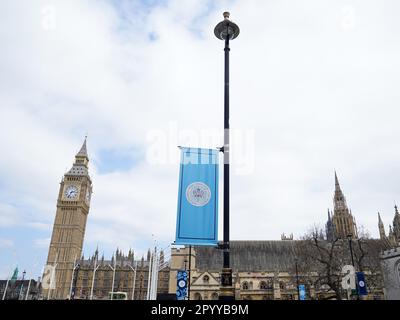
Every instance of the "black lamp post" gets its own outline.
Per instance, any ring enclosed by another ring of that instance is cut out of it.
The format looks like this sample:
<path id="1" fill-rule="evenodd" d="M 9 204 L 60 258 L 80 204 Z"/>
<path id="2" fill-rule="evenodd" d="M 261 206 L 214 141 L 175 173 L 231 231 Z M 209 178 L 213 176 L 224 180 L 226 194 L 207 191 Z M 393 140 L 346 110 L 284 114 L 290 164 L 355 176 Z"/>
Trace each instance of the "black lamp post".
<path id="1" fill-rule="evenodd" d="M 230 52 L 229 41 L 234 39 L 239 35 L 240 29 L 236 24 L 229 20 L 229 12 L 223 12 L 224 20 L 217 24 L 214 30 L 214 33 L 217 38 L 225 41 L 225 57 L 224 102 L 224 145 L 221 150 L 224 154 L 224 189 L 223 206 L 224 210 L 223 253 L 223 266 L 221 274 L 221 285 L 219 299 L 222 300 L 235 300 L 234 289 L 232 286 L 232 269 L 230 268 L 229 221 L 229 165 L 230 161 L 229 152 L 230 145 L 229 144 L 229 50 Z"/>
<path id="2" fill-rule="evenodd" d="M 191 281 L 191 268 L 192 252 L 192 247 L 190 244 L 189 249 L 189 265 L 188 282 L 188 300 L 190 300 Z"/>
<path id="3" fill-rule="evenodd" d="M 298 300 L 300 300 L 300 294 L 299 283 L 298 268 L 298 260 L 299 259 L 295 258 L 295 262 L 296 276 L 297 290 L 298 296 Z"/>
<path id="4" fill-rule="evenodd" d="M 188 270 L 187 267 L 187 263 L 188 261 L 186 257 L 185 256 L 184 263 L 184 269 L 187 273 Z M 189 292 L 187 295 L 187 299 L 189 300 L 190 299 Z M 189 278 L 190 280 L 190 277 Z M 189 285 L 188 286 L 189 288 Z"/>
<path id="5" fill-rule="evenodd" d="M 350 252 L 352 264 L 355 269 L 354 258 L 353 258 L 352 241 L 352 234 L 348 234 L 347 239 L 348 237 L 349 245 Z M 356 289 L 357 301 L 359 298 L 358 289 L 357 280 L 356 282 Z"/>

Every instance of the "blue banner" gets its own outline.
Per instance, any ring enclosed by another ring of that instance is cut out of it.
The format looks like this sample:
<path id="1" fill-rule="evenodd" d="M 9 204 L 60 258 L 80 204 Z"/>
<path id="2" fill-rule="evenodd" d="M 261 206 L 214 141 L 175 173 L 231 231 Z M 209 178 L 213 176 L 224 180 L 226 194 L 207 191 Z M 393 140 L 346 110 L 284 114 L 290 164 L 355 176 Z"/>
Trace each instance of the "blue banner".
<path id="1" fill-rule="evenodd" d="M 218 239 L 218 171 L 219 151 L 211 149 L 189 148 L 181 148 L 181 155 L 178 204 L 176 232 L 175 244 L 192 245 L 217 245 Z"/>
<path id="2" fill-rule="evenodd" d="M 305 300 L 306 296 L 306 292 L 305 285 L 299 285 L 299 300 Z"/>
<path id="3" fill-rule="evenodd" d="M 185 300 L 187 295 L 187 286 L 188 278 L 187 271 L 185 270 L 178 270 L 177 273 L 177 290 L 176 292 L 177 300 Z"/>
<path id="4" fill-rule="evenodd" d="M 358 293 L 360 295 L 368 295 L 367 289 L 366 286 L 365 277 L 363 272 L 358 272 L 356 273 L 357 277 L 357 281 Z"/>

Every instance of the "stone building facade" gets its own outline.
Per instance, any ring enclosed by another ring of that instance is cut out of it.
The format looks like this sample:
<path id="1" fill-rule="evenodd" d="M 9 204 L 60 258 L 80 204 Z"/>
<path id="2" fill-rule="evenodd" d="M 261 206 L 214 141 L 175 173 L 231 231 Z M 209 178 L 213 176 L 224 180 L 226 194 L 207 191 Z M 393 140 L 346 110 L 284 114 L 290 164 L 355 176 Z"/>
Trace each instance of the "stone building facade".
<path id="1" fill-rule="evenodd" d="M 110 299 L 110 292 L 123 292 L 127 294 L 128 300 L 146 300 L 148 288 L 150 251 L 148 253 L 146 261 L 143 256 L 140 260 L 135 260 L 133 251 L 131 249 L 126 256 L 118 249 L 110 260 L 105 260 L 104 256 L 99 257 L 97 249 L 94 255 L 87 259 L 83 257 L 77 262 L 78 267 L 76 268 L 73 276 L 74 278 L 70 280 L 72 296 L 75 299 L 88 299 L 103 300 Z M 169 272 L 169 266 L 163 261 L 163 253 L 161 252 L 159 266 L 163 266 L 158 273 L 158 280 L 157 291 L 160 295 L 168 293 Z M 114 277 L 114 286 L 111 285 Z M 92 290 L 93 285 L 93 295 L 91 298 Z M 115 267 L 115 275 L 113 270 Z"/>
<path id="2" fill-rule="evenodd" d="M 384 278 L 385 296 L 387 300 L 400 300 L 400 247 L 396 247 L 396 248 L 388 250 L 383 252 L 381 256 L 382 262 L 382 267 Z"/>
<path id="3" fill-rule="evenodd" d="M 333 297 L 333 293 L 324 287 L 320 287 L 311 281 L 313 277 L 313 270 L 308 270 L 307 276 L 300 271 L 296 273 L 297 256 L 297 246 L 300 241 L 294 240 L 275 241 L 231 241 L 231 266 L 233 270 L 233 283 L 235 290 L 235 299 L 240 300 L 293 300 L 298 299 L 297 282 L 306 286 L 307 299 L 325 299 Z M 190 295 L 190 300 L 217 300 L 219 295 L 220 279 L 220 274 L 222 266 L 222 251 L 213 247 L 198 247 L 191 248 Z M 189 253 L 189 248 L 173 248 L 171 254 L 169 293 L 172 294 L 176 292 L 176 278 L 177 270 L 188 269 Z M 383 299 L 383 284 L 380 280 L 372 286 L 372 280 L 367 299 Z M 380 275 L 380 270 L 375 269 L 371 271 L 366 267 L 365 272 L 367 280 L 372 276 Z M 373 253 L 379 260 L 380 248 L 379 244 Z M 317 279 L 317 269 L 314 273 Z M 346 255 L 345 259 L 350 259 Z"/>

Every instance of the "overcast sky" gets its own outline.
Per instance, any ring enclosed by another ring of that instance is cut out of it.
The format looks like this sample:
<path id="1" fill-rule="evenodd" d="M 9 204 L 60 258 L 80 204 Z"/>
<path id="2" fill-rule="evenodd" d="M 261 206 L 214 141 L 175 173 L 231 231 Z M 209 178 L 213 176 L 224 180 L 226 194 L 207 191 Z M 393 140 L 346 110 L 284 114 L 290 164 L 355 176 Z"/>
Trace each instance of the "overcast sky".
<path id="1" fill-rule="evenodd" d="M 335 168 L 342 188 L 359 227 L 363 225 L 374 237 L 378 237 L 377 212 L 381 213 L 387 230 L 393 218 L 395 201 L 400 204 L 400 89 L 400 26 L 398 1 L 258 0 L 235 1 L 143 0 L 31 0 L 0 1 L 0 279 L 9 276 L 17 265 L 33 277 L 39 276 L 46 259 L 55 214 L 59 183 L 65 172 L 69 170 L 86 134 L 94 192 L 87 224 L 84 251 L 86 255 L 98 248 L 109 258 L 118 246 L 126 252 L 131 246 L 140 257 L 156 240 L 165 247 L 175 239 L 179 161 L 177 145 L 215 147 L 222 145 L 223 107 L 223 42 L 216 39 L 213 33 L 214 26 L 222 19 L 222 11 L 231 11 L 231 18 L 241 27 L 241 34 L 231 44 L 231 116 L 233 165 L 231 177 L 231 238 L 244 240 L 279 239 L 283 232 L 299 237 L 314 223 L 324 225 L 328 208 L 332 208 Z"/>

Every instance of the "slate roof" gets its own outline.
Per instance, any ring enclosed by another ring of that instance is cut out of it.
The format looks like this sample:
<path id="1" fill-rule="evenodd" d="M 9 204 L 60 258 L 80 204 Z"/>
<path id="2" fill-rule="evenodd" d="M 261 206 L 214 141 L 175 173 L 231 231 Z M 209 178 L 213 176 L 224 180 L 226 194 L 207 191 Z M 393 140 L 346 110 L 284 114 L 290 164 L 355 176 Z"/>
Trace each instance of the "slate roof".
<path id="1" fill-rule="evenodd" d="M 268 271 L 292 272 L 295 268 L 296 248 L 302 241 L 298 240 L 272 240 L 268 241 L 230 241 L 230 264 L 234 272 L 241 271 L 241 272 Z M 196 246 L 196 266 L 199 271 L 219 272 L 223 264 L 223 251 L 214 247 Z M 374 257 L 378 257 L 385 246 L 380 240 L 371 239 L 366 241 L 365 247 L 366 251 Z M 369 256 L 363 261 L 368 264 Z M 347 245 L 347 242 L 343 242 L 343 245 Z M 349 258 L 346 253 L 345 259 Z"/>
<path id="2" fill-rule="evenodd" d="M 86 136 L 83 144 L 80 150 L 77 154 L 76 156 L 83 156 L 88 158 L 87 150 L 86 141 Z"/>
<path id="3" fill-rule="evenodd" d="M 283 241 L 275 241 L 230 241 L 230 260 L 231 266 L 234 272 L 239 271 L 265 271 L 280 270 L 278 271 L 292 270 L 295 263 L 295 253 L 296 241 L 287 240 Z M 196 252 L 196 267 L 200 270 L 220 271 L 223 261 L 223 251 L 212 247 L 207 247 L 199 246 L 195 248 Z"/>
<path id="4" fill-rule="evenodd" d="M 87 176 L 89 175 L 88 168 L 84 165 L 76 162 L 72 165 L 74 166 L 67 172 L 67 175 L 82 176 Z M 88 159 L 87 149 L 86 142 L 86 137 L 85 139 L 82 146 L 80 150 L 76 155 L 76 157 L 85 157 Z"/>

